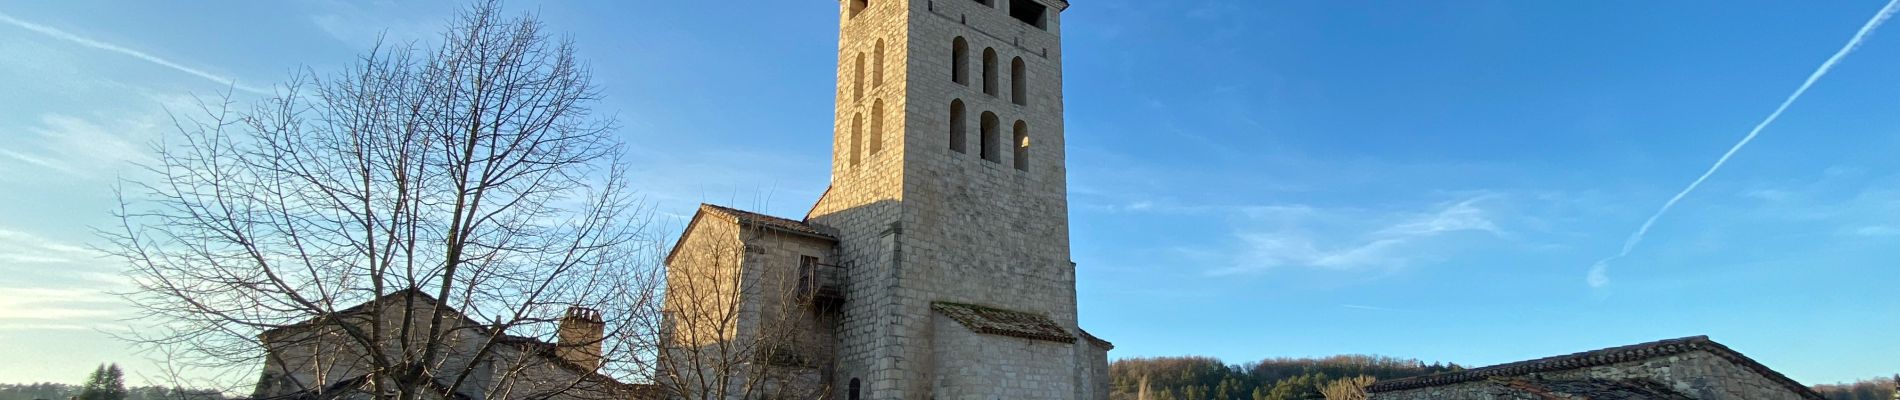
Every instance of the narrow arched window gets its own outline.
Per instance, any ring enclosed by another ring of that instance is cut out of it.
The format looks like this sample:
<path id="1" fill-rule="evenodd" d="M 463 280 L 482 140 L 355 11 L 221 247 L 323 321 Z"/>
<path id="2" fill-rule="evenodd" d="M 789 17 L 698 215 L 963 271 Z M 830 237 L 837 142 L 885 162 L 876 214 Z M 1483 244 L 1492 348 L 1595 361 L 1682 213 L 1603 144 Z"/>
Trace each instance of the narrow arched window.
<path id="1" fill-rule="evenodd" d="M 849 165 L 855 167 L 860 164 L 861 156 L 862 134 L 862 128 L 863 118 L 860 113 L 854 116 L 851 129 L 851 147 L 849 157 Z"/>
<path id="2" fill-rule="evenodd" d="M 855 17 L 869 7 L 868 0 L 850 0 L 849 16 Z"/>
<path id="3" fill-rule="evenodd" d="M 969 84 L 968 69 L 968 42 L 961 36 L 955 38 L 953 42 L 952 59 L 952 76 L 953 82 L 967 86 Z"/>
<path id="4" fill-rule="evenodd" d="M 883 101 L 880 99 L 874 101 L 870 118 L 869 143 L 869 153 L 874 156 L 882 150 L 883 146 L 883 138 L 885 134 L 882 122 L 885 117 L 883 110 Z"/>
<path id="5" fill-rule="evenodd" d="M 864 72 L 866 65 L 865 55 L 862 53 L 858 53 L 856 59 L 854 71 L 854 100 L 863 98 L 864 89 Z"/>
<path id="6" fill-rule="evenodd" d="M 983 86 L 984 93 L 994 96 L 998 95 L 999 86 L 998 88 L 997 54 L 993 48 L 986 48 L 983 57 L 983 77 L 984 81 Z"/>
<path id="7" fill-rule="evenodd" d="M 950 128 L 950 149 L 958 153 L 966 153 L 966 126 L 965 105 L 959 98 L 951 102 L 949 122 Z"/>
<path id="8" fill-rule="evenodd" d="M 885 67 L 885 58 L 884 41 L 880 38 L 876 43 L 874 48 L 873 67 L 873 79 L 872 84 L 874 88 L 880 87 L 883 80 Z"/>
<path id="9" fill-rule="evenodd" d="M 848 400 L 861 400 L 861 384 L 859 378 L 854 378 L 849 382 L 848 389 Z"/>
<path id="10" fill-rule="evenodd" d="M 979 144 L 981 158 L 988 161 L 999 163 L 1001 162 L 1000 155 L 999 125 L 1000 121 L 996 115 L 990 112 L 986 112 L 981 115 L 980 140 Z"/>
<path id="11" fill-rule="evenodd" d="M 1011 71 L 1012 93 L 1012 98 L 1014 103 L 1020 105 L 1026 105 L 1028 101 L 1027 98 L 1027 85 L 1026 66 L 1024 60 L 1020 57 L 1016 57 L 1012 62 Z"/>
<path id="12" fill-rule="evenodd" d="M 1030 143 L 1028 125 L 1023 121 L 1020 120 L 1015 123 L 1014 130 L 1014 138 L 1013 142 L 1014 146 L 1013 163 L 1014 167 L 1019 170 L 1027 171 L 1029 167 L 1029 147 Z"/>

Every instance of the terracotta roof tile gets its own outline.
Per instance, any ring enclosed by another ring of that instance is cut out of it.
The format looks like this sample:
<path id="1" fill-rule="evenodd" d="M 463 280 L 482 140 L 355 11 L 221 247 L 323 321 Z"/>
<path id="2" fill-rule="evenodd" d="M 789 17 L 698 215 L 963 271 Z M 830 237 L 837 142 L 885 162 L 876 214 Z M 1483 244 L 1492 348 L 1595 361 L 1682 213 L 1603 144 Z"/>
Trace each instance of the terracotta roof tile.
<path id="1" fill-rule="evenodd" d="M 736 219 L 740 223 L 753 225 L 777 230 L 835 241 L 836 238 L 805 222 L 726 207 L 709 204 L 702 204 L 701 209 Z"/>
<path id="2" fill-rule="evenodd" d="M 1110 342 L 1093 335 L 1085 330 L 1078 328 L 1078 332 L 1083 339 L 1088 341 L 1096 346 L 1106 350 L 1113 350 L 1115 346 Z"/>
<path id="3" fill-rule="evenodd" d="M 932 305 L 932 309 L 958 322 L 973 332 L 996 335 L 1065 343 L 1073 343 L 1078 339 L 1048 317 L 1043 315 L 965 304 L 939 302 Z"/>
<path id="4" fill-rule="evenodd" d="M 1776 382 L 1805 399 L 1824 400 L 1822 396 L 1805 386 L 1705 336 L 1694 336 L 1611 348 L 1439 374 L 1377 382 L 1367 387 L 1367 392 L 1385 392 L 1446 385 L 1484 380 L 1492 378 L 1522 376 L 1531 374 L 1571 370 L 1644 360 L 1697 351 L 1704 351 L 1741 366 Z"/>

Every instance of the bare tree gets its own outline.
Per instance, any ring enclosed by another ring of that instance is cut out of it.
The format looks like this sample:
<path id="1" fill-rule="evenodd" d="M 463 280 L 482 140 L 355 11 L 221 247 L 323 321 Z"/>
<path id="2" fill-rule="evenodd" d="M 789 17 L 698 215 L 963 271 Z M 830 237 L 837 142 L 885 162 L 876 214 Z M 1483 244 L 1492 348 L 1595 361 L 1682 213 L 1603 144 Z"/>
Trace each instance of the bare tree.
<path id="1" fill-rule="evenodd" d="M 1320 389 L 1326 400 L 1364 400 L 1368 398 L 1365 388 L 1376 381 L 1375 377 L 1361 375 L 1357 377 L 1339 379 L 1326 384 Z"/>
<path id="2" fill-rule="evenodd" d="M 356 390 L 378 398 L 409 400 L 482 392 L 485 398 L 547 398 L 593 387 L 611 391 L 652 379 L 661 280 L 646 212 L 626 183 L 611 120 L 590 113 L 598 94 L 569 41 L 551 39 L 533 16 L 507 17 L 493 0 L 467 9 L 452 21 L 438 45 L 377 46 L 338 74 L 304 73 L 246 112 L 229 100 L 205 103 L 191 115 L 176 115 L 173 142 L 159 145 L 149 181 L 128 182 L 121 190 L 120 226 L 105 231 L 111 253 L 129 263 L 136 290 L 127 294 L 149 324 L 129 337 L 185 369 L 255 377 L 260 363 L 270 367 L 259 386 L 286 385 L 290 391 Z M 576 316 L 602 324 L 599 334 L 570 337 L 561 325 Z M 564 343 L 547 343 L 559 330 Z"/>
<path id="3" fill-rule="evenodd" d="M 749 219 L 770 217 L 752 216 L 717 222 L 694 222 L 667 259 L 667 285 L 662 332 L 660 371 L 657 381 L 675 399 L 706 400 L 828 397 L 833 379 L 835 335 L 843 269 L 816 256 L 829 251 L 831 243 L 786 233 Z M 732 217 L 721 213 L 737 211 L 702 211 L 701 218 Z"/>

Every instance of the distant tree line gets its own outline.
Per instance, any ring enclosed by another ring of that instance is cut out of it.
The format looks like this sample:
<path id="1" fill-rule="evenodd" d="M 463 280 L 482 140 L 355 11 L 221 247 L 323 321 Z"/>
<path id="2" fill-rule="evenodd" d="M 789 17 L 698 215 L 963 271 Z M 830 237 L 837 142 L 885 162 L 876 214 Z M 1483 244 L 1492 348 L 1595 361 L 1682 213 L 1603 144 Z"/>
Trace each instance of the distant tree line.
<path id="1" fill-rule="evenodd" d="M 1111 398 L 1115 400 L 1283 400 L 1306 399 L 1357 400 L 1365 398 L 1360 388 L 1374 381 L 1462 370 L 1457 364 L 1427 364 L 1417 360 L 1365 355 L 1343 355 L 1323 358 L 1275 358 L 1249 363 L 1229 365 L 1213 357 L 1169 357 L 1120 359 L 1111 365 Z"/>
<path id="2" fill-rule="evenodd" d="M 1851 383 L 1817 385 L 1813 388 L 1829 400 L 1887 400 L 1900 399 L 1900 394 L 1896 394 L 1896 386 L 1900 386 L 1900 374 L 1891 378 L 1879 378 L 1863 380 Z"/>
<path id="3" fill-rule="evenodd" d="M 81 386 L 56 383 L 0 384 L 0 400 L 68 400 L 72 399 L 87 400 L 226 400 L 219 391 L 186 389 L 173 387 L 153 386 L 125 387 L 124 371 L 116 364 L 98 366 Z"/>
<path id="4" fill-rule="evenodd" d="M 30 384 L 0 384 L 0 400 L 68 400 L 76 396 L 81 396 L 84 386 L 56 383 L 32 383 Z M 123 400 L 226 400 L 218 391 L 186 389 L 157 386 L 126 387 Z"/>

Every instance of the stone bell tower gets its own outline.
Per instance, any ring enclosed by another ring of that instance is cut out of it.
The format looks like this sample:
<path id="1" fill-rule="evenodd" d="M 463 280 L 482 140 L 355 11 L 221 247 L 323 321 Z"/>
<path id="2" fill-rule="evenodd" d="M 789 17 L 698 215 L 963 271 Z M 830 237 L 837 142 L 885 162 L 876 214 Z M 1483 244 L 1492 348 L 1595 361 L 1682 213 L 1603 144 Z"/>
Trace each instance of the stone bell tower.
<path id="1" fill-rule="evenodd" d="M 1060 14 L 1069 7 L 1065 0 L 841 0 L 838 82 L 831 186 L 806 219 L 838 238 L 837 257 L 847 273 L 833 388 L 839 399 L 1107 399 L 1106 351 L 1113 346 L 1082 331 L 1077 324 L 1075 265 L 1070 258 L 1064 141 Z"/>

